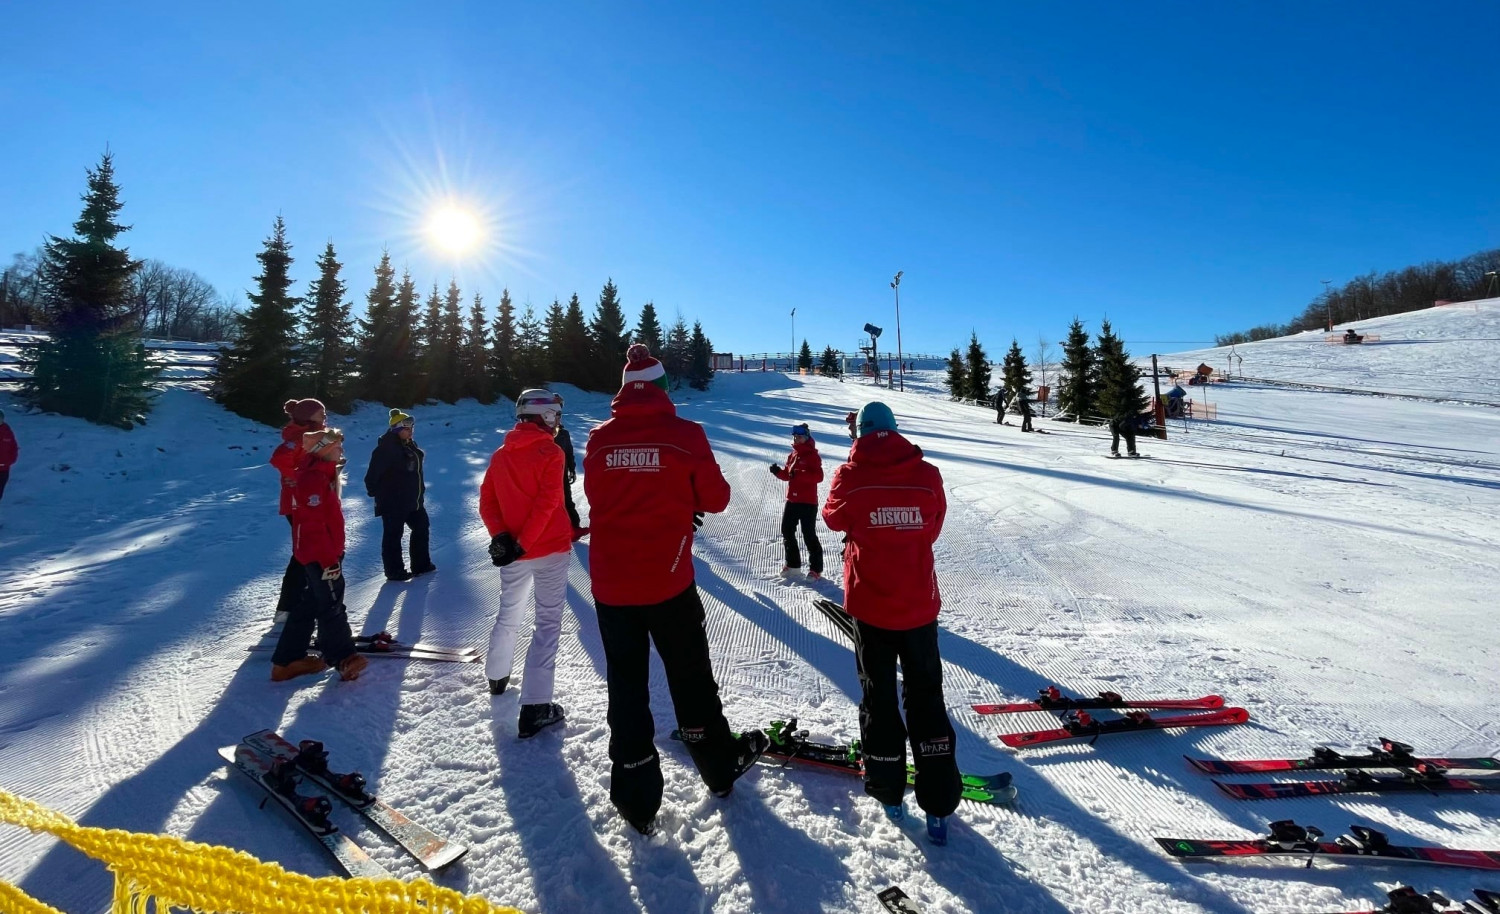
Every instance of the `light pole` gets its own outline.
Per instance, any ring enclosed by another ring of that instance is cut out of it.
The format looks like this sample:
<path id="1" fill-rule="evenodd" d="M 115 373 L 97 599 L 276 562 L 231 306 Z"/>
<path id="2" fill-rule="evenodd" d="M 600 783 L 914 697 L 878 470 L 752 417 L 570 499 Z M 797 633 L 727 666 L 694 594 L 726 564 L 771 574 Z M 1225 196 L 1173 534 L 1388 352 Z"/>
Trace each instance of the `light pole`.
<path id="1" fill-rule="evenodd" d="M 898 271 L 891 283 L 891 287 L 895 293 L 895 299 L 898 337 L 898 361 L 900 369 L 900 390 L 904 392 L 904 358 L 901 343 L 901 333 L 899 309 L 899 285 L 904 271 Z"/>
<path id="2" fill-rule="evenodd" d="M 1500 271 L 1489 271 L 1483 275 L 1490 280 L 1485 293 L 1487 297 L 1494 297 L 1497 282 L 1500 282 Z"/>
<path id="3" fill-rule="evenodd" d="M 792 342 L 791 357 L 789 361 L 795 372 L 795 361 L 797 354 L 797 350 L 795 328 L 795 318 L 796 308 L 791 309 L 791 325 L 793 338 Z"/>
<path id="4" fill-rule="evenodd" d="M 1332 332 L 1331 307 L 1331 301 L 1329 297 L 1328 287 L 1331 280 L 1325 279 L 1320 281 L 1324 287 L 1325 308 L 1327 332 Z"/>

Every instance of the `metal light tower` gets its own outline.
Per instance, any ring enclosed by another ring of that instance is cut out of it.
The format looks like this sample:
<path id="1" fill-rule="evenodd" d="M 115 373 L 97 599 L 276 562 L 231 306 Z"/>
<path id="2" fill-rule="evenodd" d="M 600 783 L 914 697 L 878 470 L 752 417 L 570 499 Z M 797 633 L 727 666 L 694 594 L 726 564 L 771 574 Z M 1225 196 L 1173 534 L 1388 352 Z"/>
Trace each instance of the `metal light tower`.
<path id="1" fill-rule="evenodd" d="M 890 285 L 895 293 L 895 298 L 898 340 L 898 360 L 900 371 L 900 390 L 904 392 L 904 359 L 901 342 L 901 332 L 899 308 L 899 285 L 904 271 L 898 271 Z"/>
<path id="2" fill-rule="evenodd" d="M 795 323 L 795 318 L 796 308 L 791 309 L 791 324 L 793 340 L 792 339 L 791 360 L 791 365 L 795 371 L 795 361 L 798 353 L 798 349 L 796 344 Z"/>

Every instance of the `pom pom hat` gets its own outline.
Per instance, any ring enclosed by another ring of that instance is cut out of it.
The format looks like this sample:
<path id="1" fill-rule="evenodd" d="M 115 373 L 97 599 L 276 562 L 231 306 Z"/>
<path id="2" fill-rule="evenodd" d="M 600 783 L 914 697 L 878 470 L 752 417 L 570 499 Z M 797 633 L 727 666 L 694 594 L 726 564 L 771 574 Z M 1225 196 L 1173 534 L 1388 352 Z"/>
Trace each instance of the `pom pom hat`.
<path id="1" fill-rule="evenodd" d="M 857 430 L 860 437 L 878 431 L 896 431 L 897 427 L 896 420 L 890 408 L 884 403 L 877 401 L 873 401 L 860 408 L 857 419 Z"/>
<path id="2" fill-rule="evenodd" d="M 659 360 L 651 356 L 648 347 L 638 342 L 630 346 L 627 351 L 627 363 L 623 371 L 622 386 L 637 381 L 652 382 L 664 390 L 669 390 L 665 371 Z"/>
<path id="3" fill-rule="evenodd" d="M 388 425 L 392 428 L 399 427 L 414 428 L 414 418 L 397 408 L 392 408 L 389 412 L 389 420 Z"/>
<path id="4" fill-rule="evenodd" d="M 292 422 L 302 425 L 312 425 L 313 416 L 320 412 L 326 412 L 326 408 L 322 402 L 316 399 L 309 398 L 300 400 L 288 400 L 284 405 L 284 412 Z"/>

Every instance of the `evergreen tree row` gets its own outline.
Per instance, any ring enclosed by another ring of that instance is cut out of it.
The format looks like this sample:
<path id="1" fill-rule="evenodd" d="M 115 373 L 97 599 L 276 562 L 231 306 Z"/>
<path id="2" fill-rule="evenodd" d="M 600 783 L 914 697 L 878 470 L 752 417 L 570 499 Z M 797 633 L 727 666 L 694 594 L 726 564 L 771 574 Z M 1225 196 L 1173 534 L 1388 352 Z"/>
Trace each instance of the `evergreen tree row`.
<path id="1" fill-rule="evenodd" d="M 239 338 L 221 357 L 214 394 L 229 410 L 270 424 L 280 421 L 282 403 L 293 397 L 317 397 L 335 411 L 346 411 L 356 398 L 403 408 L 435 399 L 451 403 L 470 396 L 483 403 L 516 396 L 522 389 L 561 382 L 605 392 L 617 390 L 628 345 L 643 341 L 661 361 L 673 383 L 705 389 L 713 377 L 712 345 L 697 321 L 690 328 L 680 315 L 665 333 L 653 303 L 644 304 L 635 328 L 629 327 L 614 282 L 607 280 L 589 318 L 576 292 L 565 305 L 557 299 L 540 316 L 529 303 L 518 313 L 508 289 L 502 291 L 493 321 L 488 317 L 482 297 L 476 294 L 467 302 L 455 279 L 443 290 L 436 282 L 423 300 L 408 270 L 398 280 L 388 252 L 377 263 L 363 318 L 353 320 L 336 251 L 330 241 L 316 262 L 317 274 L 304 297 L 293 296 L 290 272 L 293 259 L 280 216 L 257 258 L 262 263 L 249 309 L 239 317 Z"/>

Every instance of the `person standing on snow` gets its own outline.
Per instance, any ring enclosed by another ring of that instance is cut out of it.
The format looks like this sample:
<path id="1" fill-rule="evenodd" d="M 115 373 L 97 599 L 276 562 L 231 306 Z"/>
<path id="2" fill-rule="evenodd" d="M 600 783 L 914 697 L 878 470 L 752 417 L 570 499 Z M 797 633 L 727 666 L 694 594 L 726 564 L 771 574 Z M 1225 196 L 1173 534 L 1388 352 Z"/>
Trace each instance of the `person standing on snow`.
<path id="1" fill-rule="evenodd" d="M 513 666 L 513 656 L 528 590 L 534 592 L 534 626 L 524 668 L 517 736 L 526 740 L 546 727 L 564 722 L 564 708 L 553 701 L 556 657 L 565 600 L 571 540 L 563 493 L 564 459 L 553 438 L 561 412 L 557 396 L 544 389 L 528 389 L 516 400 L 516 424 L 493 455 L 480 488 L 479 512 L 492 538 L 490 552 L 494 564 L 501 567 L 501 601 L 484 662 L 492 696 L 506 691 Z"/>
<path id="2" fill-rule="evenodd" d="M 1016 397 L 1022 419 L 1021 432 L 1033 432 L 1032 422 L 1033 410 L 1029 398 L 1025 396 L 1025 391 L 1020 391 Z"/>
<path id="3" fill-rule="evenodd" d="M 650 645 L 654 642 L 666 672 L 679 730 L 702 779 L 714 796 L 725 797 L 770 744 L 760 729 L 734 736 L 724 715 L 704 629 L 705 613 L 694 579 L 692 544 L 703 514 L 723 512 L 731 494 L 701 425 L 678 417 L 668 395 L 664 369 L 643 344 L 629 346 L 621 390 L 611 402 L 611 418 L 591 431 L 585 449 L 585 490 L 591 509 L 590 578 L 606 660 L 611 770 L 610 799 L 622 816 L 642 834 L 653 834 L 664 786 L 649 697 Z"/>
<path id="4" fill-rule="evenodd" d="M 343 600 L 345 588 L 341 565 L 345 549 L 345 527 L 340 498 L 344 460 L 342 432 L 329 428 L 305 433 L 297 459 L 291 511 L 294 557 L 300 563 L 307 583 L 307 595 L 290 610 L 272 658 L 272 681 L 282 681 L 335 666 L 342 680 L 356 680 L 369 661 L 356 649 Z M 318 656 L 307 654 L 316 629 Z"/>
<path id="5" fill-rule="evenodd" d="M 1009 404 L 1010 394 L 1008 387 L 1003 387 L 997 390 L 994 398 L 994 402 L 996 413 L 996 424 L 1004 424 L 1004 418 Z"/>
<path id="6" fill-rule="evenodd" d="M 796 536 L 799 525 L 808 551 L 810 580 L 822 580 L 823 552 L 817 536 L 818 485 L 823 479 L 822 460 L 806 422 L 792 427 L 793 448 L 784 465 L 771 463 L 769 472 L 788 483 L 787 493 L 781 528 L 786 554 L 786 563 L 781 571 L 783 578 L 800 573 L 801 563 Z"/>
<path id="7" fill-rule="evenodd" d="M 821 516 L 830 529 L 847 533 L 844 563 L 845 609 L 855 620 L 855 654 L 862 691 L 860 717 L 866 792 L 880 801 L 893 821 L 904 817 L 907 741 L 914 754 L 916 800 L 928 817 L 929 835 L 938 843 L 946 842 L 946 818 L 956 810 L 962 786 L 954 752 L 956 736 L 944 704 L 937 618 L 941 603 L 932 550 L 947 511 L 942 478 L 937 468 L 923 459 L 921 450 L 899 434 L 890 408 L 877 400 L 859 410 L 858 437 L 848 461 L 837 469 Z M 897 662 L 902 670 L 902 689 L 897 688 Z"/>
<path id="8" fill-rule="evenodd" d="M 1119 447 L 1120 439 L 1124 437 L 1127 447 L 1128 457 L 1139 457 L 1136 447 L 1136 433 L 1138 418 L 1132 407 L 1127 406 L 1110 419 L 1109 425 L 1111 436 L 1110 457 L 1119 458 Z"/>
<path id="9" fill-rule="evenodd" d="M 282 443 L 272 453 L 268 461 L 278 470 L 280 482 L 279 513 L 292 524 L 292 504 L 303 436 L 309 432 L 324 429 L 327 415 L 324 404 L 315 399 L 310 398 L 299 400 L 289 400 L 283 405 L 288 421 L 281 431 Z M 307 581 L 301 563 L 293 556 L 289 560 L 284 573 L 275 612 L 275 619 L 285 619 L 288 612 L 307 597 Z"/>
<path id="10" fill-rule="evenodd" d="M 564 506 L 570 522 L 572 541 L 577 541 L 589 533 L 589 528 L 581 526 L 580 517 L 573 499 L 572 487 L 576 481 L 576 461 L 570 434 L 562 423 L 560 410 L 563 405 L 563 398 L 559 395 L 555 395 L 559 411 L 559 419 L 554 432 L 554 439 L 564 455 Z"/>
<path id="11" fill-rule="evenodd" d="M 13 431 L 6 421 L 4 412 L 0 410 L 0 498 L 2 498 L 10 475 L 10 468 L 16 463 L 19 452 L 18 444 Z"/>
<path id="12" fill-rule="evenodd" d="M 385 576 L 389 581 L 404 581 L 436 570 L 430 558 L 430 522 L 425 506 L 424 451 L 414 442 L 414 418 L 394 407 L 389 413 L 388 431 L 379 438 L 373 451 L 364 481 L 367 494 L 375 500 L 375 516 L 382 518 L 383 528 L 381 550 Z M 407 570 L 401 551 L 403 532 L 408 526 L 411 530 L 410 548 L 411 570 Z"/>

